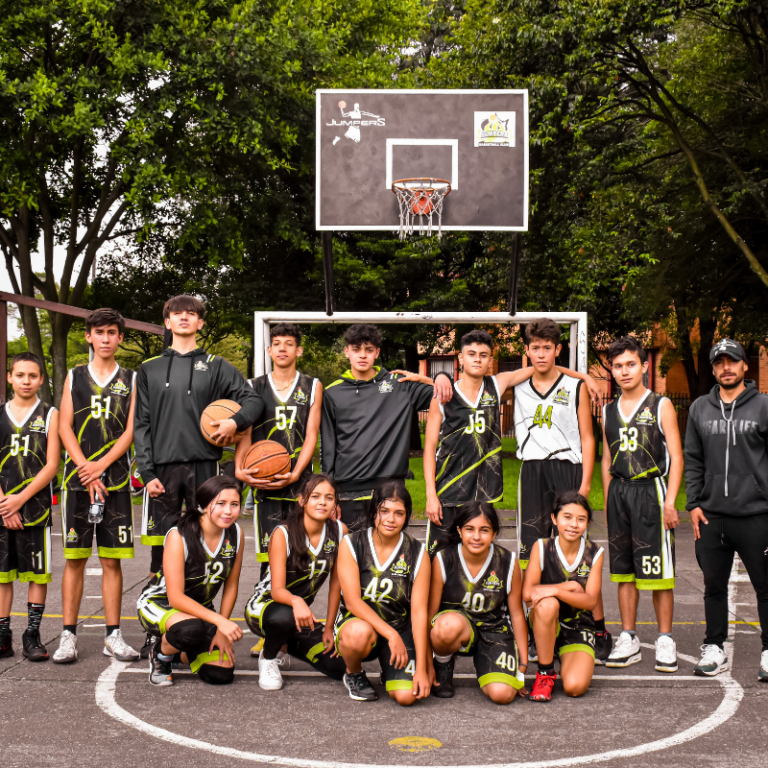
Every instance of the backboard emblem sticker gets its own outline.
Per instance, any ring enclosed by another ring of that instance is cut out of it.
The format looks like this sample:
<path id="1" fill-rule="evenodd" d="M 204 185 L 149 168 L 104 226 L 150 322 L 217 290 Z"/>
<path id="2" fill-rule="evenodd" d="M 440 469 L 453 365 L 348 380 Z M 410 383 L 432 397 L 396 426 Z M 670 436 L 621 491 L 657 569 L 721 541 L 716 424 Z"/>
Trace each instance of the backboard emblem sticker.
<path id="1" fill-rule="evenodd" d="M 360 143 L 361 139 L 361 126 L 378 126 L 383 127 L 385 124 L 385 118 L 379 116 L 365 111 L 361 111 L 359 103 L 355 103 L 352 109 L 346 112 L 347 102 L 342 100 L 337 103 L 341 113 L 342 120 L 331 119 L 327 124 L 329 126 L 347 127 L 344 137 L 356 143 Z M 336 136 L 333 142 L 334 146 L 340 139 L 340 136 Z"/>
<path id="2" fill-rule="evenodd" d="M 515 112 L 482 112 L 474 111 L 474 147 L 515 147 Z"/>

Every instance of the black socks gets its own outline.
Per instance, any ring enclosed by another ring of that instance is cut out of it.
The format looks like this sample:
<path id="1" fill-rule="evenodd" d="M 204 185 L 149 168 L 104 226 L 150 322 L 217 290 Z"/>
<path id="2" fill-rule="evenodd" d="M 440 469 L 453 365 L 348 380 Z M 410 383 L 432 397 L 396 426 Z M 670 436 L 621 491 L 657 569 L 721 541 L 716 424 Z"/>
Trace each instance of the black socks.
<path id="1" fill-rule="evenodd" d="M 543 663 L 540 659 L 537 663 L 538 667 L 538 672 L 541 674 L 545 674 L 550 675 L 554 674 L 554 662 L 552 661 L 547 663 Z"/>
<path id="2" fill-rule="evenodd" d="M 71 632 L 72 634 L 76 634 L 77 629 L 77 625 L 76 624 L 68 625 L 64 624 L 62 629 Z"/>
<path id="3" fill-rule="evenodd" d="M 595 628 L 596 632 L 601 633 L 606 632 L 605 618 L 601 618 L 603 619 L 595 620 Z"/>
<path id="4" fill-rule="evenodd" d="M 44 604 L 32 603 L 28 602 L 28 626 L 27 631 L 32 631 L 39 632 L 41 622 L 45 606 Z"/>
<path id="5" fill-rule="evenodd" d="M 114 630 L 118 630 L 120 627 L 119 623 L 116 625 L 107 625 L 106 628 L 106 635 L 108 638 L 110 634 L 111 635 Z"/>

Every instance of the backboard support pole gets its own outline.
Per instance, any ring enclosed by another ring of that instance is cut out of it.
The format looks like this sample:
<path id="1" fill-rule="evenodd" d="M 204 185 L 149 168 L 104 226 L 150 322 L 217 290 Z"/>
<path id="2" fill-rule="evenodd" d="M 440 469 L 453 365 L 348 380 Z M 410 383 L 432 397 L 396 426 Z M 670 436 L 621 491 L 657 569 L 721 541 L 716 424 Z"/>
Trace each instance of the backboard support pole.
<path id="1" fill-rule="evenodd" d="M 521 235 L 517 232 L 512 235 L 510 251 L 510 263 L 507 310 L 510 315 L 514 316 L 517 312 L 518 281 L 519 279 L 519 265 L 521 246 Z"/>
<path id="2" fill-rule="evenodd" d="M 322 235 L 324 280 L 325 290 L 325 311 L 328 316 L 332 316 L 335 310 L 334 291 L 335 287 L 334 278 L 333 255 L 333 240 L 331 231 L 323 231 Z"/>

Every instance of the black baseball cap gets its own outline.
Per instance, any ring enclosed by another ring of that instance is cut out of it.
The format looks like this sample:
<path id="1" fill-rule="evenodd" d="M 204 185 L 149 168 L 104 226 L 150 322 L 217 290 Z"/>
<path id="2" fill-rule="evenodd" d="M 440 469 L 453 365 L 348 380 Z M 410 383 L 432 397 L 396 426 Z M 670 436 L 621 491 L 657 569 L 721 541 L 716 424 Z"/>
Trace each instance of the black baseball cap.
<path id="1" fill-rule="evenodd" d="M 712 348 L 709 355 L 709 360 L 712 364 L 716 358 L 722 355 L 726 355 L 734 360 L 748 362 L 748 358 L 742 345 L 738 342 L 732 339 L 724 338 L 717 342 Z"/>

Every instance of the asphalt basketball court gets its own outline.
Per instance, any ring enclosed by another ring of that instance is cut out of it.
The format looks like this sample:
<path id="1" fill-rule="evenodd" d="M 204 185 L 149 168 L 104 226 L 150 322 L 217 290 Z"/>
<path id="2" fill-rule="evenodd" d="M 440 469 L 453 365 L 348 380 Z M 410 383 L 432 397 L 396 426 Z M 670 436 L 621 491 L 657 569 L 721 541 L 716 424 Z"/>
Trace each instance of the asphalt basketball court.
<path id="1" fill-rule="evenodd" d="M 680 658 L 680 672 L 669 675 L 653 671 L 653 648 L 643 647 L 643 661 L 623 671 L 598 668 L 591 689 L 579 700 L 566 699 L 558 682 L 551 704 L 517 700 L 503 708 L 489 702 L 478 689 L 469 660 L 459 660 L 456 696 L 450 700 L 429 699 L 409 709 L 399 708 L 376 683 L 382 699 L 373 703 L 352 702 L 341 683 L 309 674 L 309 666 L 292 660 L 284 670 L 284 689 L 267 693 L 258 687 L 257 661 L 248 655 L 255 638 L 248 633 L 237 646 L 237 674 L 232 687 L 208 687 L 192 675 L 177 674 L 174 688 L 149 687 L 146 661 L 126 665 L 102 656 L 104 623 L 98 558 L 89 561 L 78 633 L 80 658 L 76 664 L 30 663 L 20 655 L 21 634 L 26 624 L 26 589 L 17 587 L 12 620 L 16 657 L 0 660 L 4 766 L 218 766 L 257 762 L 323 768 L 346 765 L 533 766 L 587 765 L 600 762 L 620 766 L 705 766 L 729 763 L 745 767 L 766 765 L 768 686 L 756 682 L 760 643 L 757 629 L 755 596 L 744 573 L 735 568 L 731 584 L 733 672 L 712 680 L 692 677 L 703 633 L 703 585 L 694 557 L 691 524 L 684 523 L 677 538 L 678 574 L 674 633 Z M 138 649 L 145 637 L 136 618 L 135 601 L 147 578 L 150 549 L 139 545 L 135 561 L 124 561 L 125 587 L 122 628 L 128 642 Z M 40 633 L 52 654 L 62 627 L 60 589 L 63 560 L 58 512 L 54 524 L 54 576 Z M 247 546 L 235 618 L 242 622 L 245 603 L 257 578 L 251 518 L 243 518 Z M 642 596 L 638 632 L 642 642 L 651 644 L 656 637 L 650 596 Z M 615 586 L 603 588 L 610 630 L 616 635 L 619 629 Z M 605 539 L 605 526 L 599 521 L 592 529 L 593 539 Z M 325 596 L 323 592 L 315 615 L 324 616 Z M 425 527 L 416 525 L 411 530 L 423 540 Z M 509 546 L 514 528 L 502 531 Z"/>

